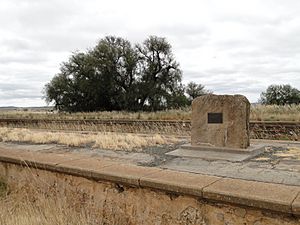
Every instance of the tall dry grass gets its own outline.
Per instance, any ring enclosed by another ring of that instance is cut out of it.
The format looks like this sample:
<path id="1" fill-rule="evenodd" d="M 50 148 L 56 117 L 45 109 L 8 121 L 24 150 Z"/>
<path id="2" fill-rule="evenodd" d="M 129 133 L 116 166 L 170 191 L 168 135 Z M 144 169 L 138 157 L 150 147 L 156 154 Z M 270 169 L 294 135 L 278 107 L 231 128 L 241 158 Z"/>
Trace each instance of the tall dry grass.
<path id="1" fill-rule="evenodd" d="M 35 111 L 1 111 L 0 118 L 41 119 L 77 119 L 81 120 L 88 119 L 118 119 L 141 120 L 191 120 L 191 108 L 188 107 L 183 109 L 173 110 L 169 110 L 154 112 L 130 112 L 120 111 L 106 112 L 108 111 L 101 112 L 79 113 L 54 113 L 42 111 L 39 112 Z M 269 106 L 263 105 L 252 105 L 251 108 L 250 120 L 259 121 L 300 121 L 300 105 L 288 105 L 284 106 L 270 105 Z"/>
<path id="2" fill-rule="evenodd" d="M 255 121 L 295 121 L 299 122 L 300 120 L 300 105 L 288 105 L 284 106 L 270 105 L 256 105 L 258 106 L 253 106 L 251 107 L 250 120 Z"/>
<path id="3" fill-rule="evenodd" d="M 0 197 L 0 224 L 3 225 L 88 225 L 103 224 L 101 220 L 97 215 L 92 213 L 82 205 L 78 204 L 76 208 L 71 205 L 67 201 L 63 196 L 58 197 L 52 193 L 46 194 L 38 193 L 37 188 L 33 187 L 29 190 L 35 190 L 36 193 L 29 193 L 27 187 L 22 187 L 21 189 L 11 190 L 11 193 L 4 196 Z M 28 184 L 31 184 L 30 180 L 28 180 Z"/>
<path id="4" fill-rule="evenodd" d="M 0 200 L 0 224 L 3 225 L 69 225 L 73 224 L 76 225 L 80 225 L 97 224 L 94 219 L 90 218 L 90 215 L 84 209 L 80 212 L 76 212 L 75 210 L 68 207 L 62 200 L 54 199 L 46 199 L 40 198 L 38 202 L 32 202 L 25 196 L 14 194 Z"/>
<path id="5" fill-rule="evenodd" d="M 117 111 L 107 112 L 109 111 L 97 112 L 85 112 L 71 113 L 59 112 L 61 113 L 55 112 L 49 112 L 19 111 L 1 111 L 0 118 L 9 118 L 32 119 L 77 119 L 81 120 L 88 119 L 118 119 L 141 120 L 189 120 L 191 112 L 189 107 L 184 109 L 172 110 L 167 110 L 155 112 L 137 112 Z"/>
<path id="6" fill-rule="evenodd" d="M 42 131 L 37 131 L 28 129 L 16 128 L 10 128 L 2 127 L 0 130 L 0 141 L 5 142 L 23 142 L 41 144 L 51 144 L 49 143 L 60 144 L 75 147 L 81 147 L 86 146 L 96 148 L 116 150 L 126 150 L 124 151 L 140 150 L 145 147 L 152 146 L 169 144 L 173 144 L 179 141 L 177 138 L 155 134 L 143 135 L 124 133 L 95 133 L 91 134 L 73 133 L 56 132 Z"/>
<path id="7" fill-rule="evenodd" d="M 6 195 L 7 191 L 7 186 L 5 182 L 0 178 L 0 198 Z"/>

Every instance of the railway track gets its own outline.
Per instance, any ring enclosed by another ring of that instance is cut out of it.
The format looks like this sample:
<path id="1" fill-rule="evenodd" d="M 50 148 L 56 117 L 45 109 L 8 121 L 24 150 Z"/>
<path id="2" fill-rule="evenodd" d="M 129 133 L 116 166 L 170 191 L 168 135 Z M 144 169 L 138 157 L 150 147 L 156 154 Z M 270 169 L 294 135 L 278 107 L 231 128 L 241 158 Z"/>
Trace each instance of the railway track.
<path id="1" fill-rule="evenodd" d="M 191 127 L 191 121 L 157 120 L 90 120 L 92 119 L 84 120 L 64 120 L 42 119 L 8 119 L 0 119 L 0 126 L 4 127 L 23 128 L 43 129 L 52 130 L 66 130 L 83 131 L 118 132 L 147 133 L 178 134 L 181 135 L 190 135 Z M 292 140 L 296 140 L 300 139 L 300 122 L 283 122 L 255 121 L 251 121 L 250 126 L 251 138 L 287 139 Z"/>

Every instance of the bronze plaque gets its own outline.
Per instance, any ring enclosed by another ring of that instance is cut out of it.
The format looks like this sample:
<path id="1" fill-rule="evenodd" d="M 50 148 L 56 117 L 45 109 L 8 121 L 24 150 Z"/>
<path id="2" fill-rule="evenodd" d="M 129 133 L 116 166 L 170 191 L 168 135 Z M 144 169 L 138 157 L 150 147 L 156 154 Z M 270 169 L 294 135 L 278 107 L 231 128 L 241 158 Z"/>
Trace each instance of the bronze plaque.
<path id="1" fill-rule="evenodd" d="M 222 124 L 223 122 L 223 113 L 208 113 L 208 123 L 217 124 Z"/>

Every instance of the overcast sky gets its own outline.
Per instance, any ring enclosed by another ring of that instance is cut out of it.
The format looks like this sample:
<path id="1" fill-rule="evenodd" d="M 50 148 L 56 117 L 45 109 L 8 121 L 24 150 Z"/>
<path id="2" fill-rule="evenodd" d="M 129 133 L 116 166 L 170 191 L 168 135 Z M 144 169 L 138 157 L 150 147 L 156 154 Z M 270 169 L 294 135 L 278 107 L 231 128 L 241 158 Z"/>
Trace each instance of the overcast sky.
<path id="1" fill-rule="evenodd" d="M 183 83 L 193 81 L 203 84 L 214 93 L 221 94 L 242 94 L 248 97 L 251 102 L 256 102 L 261 92 L 271 84 L 290 84 L 300 90 L 300 0 L 294 0 L 190 0 L 125 0 L 4 0 L 0 0 L 0 106 L 42 106 L 46 103 L 41 99 L 43 86 L 59 71 L 60 64 L 68 59 L 71 53 L 76 50 L 82 51 L 94 46 L 99 39 L 107 35 L 116 35 L 127 39 L 133 43 L 142 42 L 150 35 L 154 35 L 166 37 L 173 47 L 173 52 L 183 72 Z"/>

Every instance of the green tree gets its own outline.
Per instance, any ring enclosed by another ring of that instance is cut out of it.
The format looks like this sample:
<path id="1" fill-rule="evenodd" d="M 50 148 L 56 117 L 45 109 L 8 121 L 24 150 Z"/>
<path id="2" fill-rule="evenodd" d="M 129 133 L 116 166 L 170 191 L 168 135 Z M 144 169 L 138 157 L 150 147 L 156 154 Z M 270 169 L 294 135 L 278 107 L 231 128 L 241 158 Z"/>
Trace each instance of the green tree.
<path id="1" fill-rule="evenodd" d="M 210 91 L 206 90 L 204 85 L 195 83 L 196 82 L 189 82 L 186 87 L 185 90 L 188 96 L 188 98 L 190 102 L 194 100 L 197 97 L 211 93 Z"/>
<path id="2" fill-rule="evenodd" d="M 292 86 L 288 84 L 286 85 L 270 85 L 265 92 L 261 93 L 260 103 L 270 105 L 274 104 L 278 105 L 293 104 L 299 104 L 300 102 L 300 93 L 298 89 L 292 87 Z"/>
<path id="3" fill-rule="evenodd" d="M 136 72 L 137 68 L 138 56 L 136 50 L 131 46 L 130 42 L 124 39 L 111 36 L 108 36 L 101 40 L 91 52 L 92 55 L 95 60 L 95 65 L 97 69 L 97 72 L 101 78 L 101 90 L 99 90 L 99 95 L 100 99 L 97 101 L 102 101 L 102 108 L 108 110 L 132 110 L 136 108 L 137 97 L 135 94 L 137 86 Z"/>
<path id="4" fill-rule="evenodd" d="M 139 55 L 139 71 L 138 71 L 140 83 L 139 84 L 139 101 L 140 109 L 149 109 L 153 111 L 169 108 L 171 103 L 169 101 L 176 90 L 181 83 L 182 76 L 182 72 L 179 68 L 179 64 L 175 60 L 172 51 L 171 46 L 165 38 L 158 37 L 154 36 L 150 36 L 149 38 L 144 41 L 142 45 L 136 45 Z"/>
<path id="5" fill-rule="evenodd" d="M 63 63 L 60 69 L 60 73 L 57 74 L 49 83 L 45 85 L 44 94 L 45 92 L 45 98 L 48 103 L 53 102 L 55 103 L 55 107 L 60 110 L 73 112 L 78 111 L 91 111 L 94 107 L 92 100 L 94 99 L 89 90 L 93 90 L 93 77 L 95 73 L 95 69 L 93 65 L 93 61 L 89 55 L 84 53 L 76 52 L 70 57 L 68 62 Z"/>
<path id="6" fill-rule="evenodd" d="M 178 86 L 177 86 L 169 97 L 168 100 L 168 108 L 180 108 L 185 107 L 189 105 L 190 105 L 190 101 L 188 99 L 185 94 L 185 89 L 183 85 L 182 84 Z"/>
<path id="7" fill-rule="evenodd" d="M 60 73 L 55 76 L 45 87 L 44 93 L 47 102 L 54 102 L 56 109 L 72 112 L 77 111 L 119 110 L 122 109 L 130 110 L 134 106 L 137 101 L 134 97 L 133 92 L 136 86 L 135 71 L 138 58 L 135 50 L 128 41 L 121 38 L 117 38 L 112 36 L 108 36 L 100 40 L 94 48 L 86 53 L 75 53 L 70 57 L 68 61 L 64 63 L 60 69 Z"/>
<path id="8" fill-rule="evenodd" d="M 157 110 L 176 107 L 186 104 L 185 97 L 181 82 L 181 71 L 178 64 L 175 60 L 171 50 L 171 45 L 163 38 L 151 36 L 140 45 L 132 46 L 130 42 L 122 38 L 111 36 L 107 36 L 99 41 L 95 47 L 84 53 L 80 52 L 73 53 L 70 57 L 68 61 L 63 63 L 58 74 L 45 86 L 44 92 L 45 98 L 48 103 L 53 102 L 57 109 L 71 112 L 80 111 L 117 110 L 129 110 L 133 111 L 142 110 Z"/>

